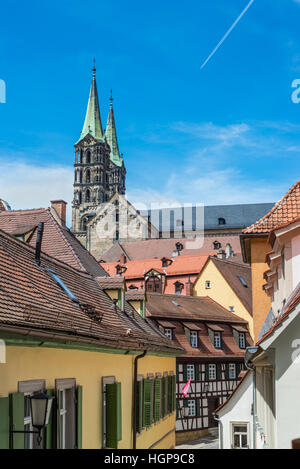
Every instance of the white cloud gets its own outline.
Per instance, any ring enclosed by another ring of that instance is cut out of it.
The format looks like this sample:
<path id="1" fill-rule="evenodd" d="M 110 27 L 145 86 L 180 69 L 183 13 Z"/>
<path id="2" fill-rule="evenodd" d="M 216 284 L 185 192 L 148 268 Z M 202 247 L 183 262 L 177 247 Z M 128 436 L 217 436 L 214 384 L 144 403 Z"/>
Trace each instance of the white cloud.
<path id="1" fill-rule="evenodd" d="M 67 221 L 70 225 L 71 217 L 71 203 L 72 197 L 73 171 L 73 167 L 55 166 L 48 166 L 43 167 L 19 160 L 14 162 L 12 156 L 8 159 L 0 158 L 0 197 L 8 202 L 12 209 L 22 209 L 48 207 L 50 204 L 50 200 L 62 199 L 68 202 L 68 208 Z"/>

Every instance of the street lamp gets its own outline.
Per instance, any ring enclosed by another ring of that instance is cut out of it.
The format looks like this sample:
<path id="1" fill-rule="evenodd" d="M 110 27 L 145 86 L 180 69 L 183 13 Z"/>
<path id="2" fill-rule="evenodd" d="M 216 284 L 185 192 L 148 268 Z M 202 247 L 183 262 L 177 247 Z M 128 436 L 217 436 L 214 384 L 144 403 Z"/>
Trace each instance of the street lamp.
<path id="1" fill-rule="evenodd" d="M 31 415 L 31 421 L 32 427 L 37 430 L 31 431 L 23 431 L 15 430 L 11 429 L 11 433 L 24 433 L 22 434 L 33 433 L 38 434 L 38 445 L 40 446 L 42 440 L 42 436 L 41 434 L 43 429 L 46 428 L 49 422 L 49 419 L 54 398 L 53 396 L 49 396 L 44 393 L 39 393 L 29 397 L 30 401 Z"/>

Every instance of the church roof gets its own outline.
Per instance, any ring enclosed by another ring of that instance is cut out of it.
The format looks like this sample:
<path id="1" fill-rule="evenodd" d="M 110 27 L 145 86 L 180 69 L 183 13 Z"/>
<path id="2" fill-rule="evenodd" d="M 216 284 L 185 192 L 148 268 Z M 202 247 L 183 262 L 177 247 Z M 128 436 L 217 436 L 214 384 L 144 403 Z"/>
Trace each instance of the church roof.
<path id="1" fill-rule="evenodd" d="M 123 163 L 123 159 L 120 154 L 117 137 L 116 127 L 113 106 L 113 98 L 111 97 L 110 101 L 111 101 L 108 118 L 105 134 L 108 143 L 111 149 L 110 160 L 116 165 L 121 167 Z"/>
<path id="2" fill-rule="evenodd" d="M 101 119 L 99 102 L 97 89 L 96 78 L 96 70 L 94 66 L 93 73 L 93 77 L 90 92 L 86 115 L 84 125 L 81 133 L 80 140 L 81 140 L 88 134 L 92 135 L 95 139 L 102 140 L 104 139 L 103 129 L 102 126 Z"/>

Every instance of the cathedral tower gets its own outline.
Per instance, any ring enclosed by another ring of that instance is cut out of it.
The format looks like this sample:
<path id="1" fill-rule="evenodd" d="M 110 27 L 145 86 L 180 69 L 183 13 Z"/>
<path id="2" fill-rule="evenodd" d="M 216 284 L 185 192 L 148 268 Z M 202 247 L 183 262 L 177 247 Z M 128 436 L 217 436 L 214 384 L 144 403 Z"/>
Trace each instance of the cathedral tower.
<path id="1" fill-rule="evenodd" d="M 92 81 L 84 125 L 79 139 L 75 146 L 75 164 L 74 193 L 72 219 L 72 230 L 80 240 L 85 244 L 86 232 L 86 226 L 90 219 L 94 216 L 101 205 L 109 200 L 116 192 L 122 195 L 125 195 L 125 182 L 126 170 L 124 164 L 123 158 L 120 154 L 118 145 L 113 106 L 113 100 L 111 96 L 109 114 L 107 124 L 106 133 L 103 132 L 97 88 L 96 79 L 96 70 L 94 65 Z"/>

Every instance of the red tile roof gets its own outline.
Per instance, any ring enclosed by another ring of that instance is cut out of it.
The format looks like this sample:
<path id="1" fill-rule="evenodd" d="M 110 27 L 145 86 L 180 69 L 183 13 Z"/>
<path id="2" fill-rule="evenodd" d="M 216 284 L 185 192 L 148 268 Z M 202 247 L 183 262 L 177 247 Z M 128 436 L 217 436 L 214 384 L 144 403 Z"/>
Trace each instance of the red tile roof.
<path id="1" fill-rule="evenodd" d="M 127 279 L 136 279 L 143 280 L 146 273 L 153 269 L 165 274 L 167 276 L 173 276 L 193 274 L 199 274 L 208 258 L 208 255 L 194 255 L 192 256 L 180 256 L 172 258 L 172 262 L 170 266 L 166 267 L 162 267 L 162 261 L 159 259 L 149 259 L 130 261 L 127 262 L 121 265 L 127 268 L 123 275 Z M 101 265 L 106 271 L 111 276 L 116 274 L 116 266 L 120 264 L 117 261 L 112 263 L 101 263 Z"/>
<path id="2" fill-rule="evenodd" d="M 224 250 L 227 244 L 231 244 L 232 248 L 235 253 L 240 253 L 241 251 L 239 236 L 231 235 L 225 235 L 220 233 L 212 236 L 205 236 L 203 246 L 199 248 L 194 239 L 181 238 L 167 239 L 153 239 L 135 242 L 117 243 L 110 249 L 106 253 L 102 255 L 99 261 L 114 262 L 119 262 L 122 255 L 125 254 L 128 260 L 151 259 L 155 258 L 160 259 L 164 257 L 169 258 L 173 256 L 173 252 L 176 251 L 176 243 L 182 243 L 184 249 L 181 251 L 180 256 L 205 254 L 209 254 L 217 253 L 219 249 L 214 250 L 214 242 L 218 240 Z"/>
<path id="3" fill-rule="evenodd" d="M 265 216 L 252 225 L 242 231 L 245 234 L 259 234 L 268 233 L 272 230 L 282 225 L 290 222 L 296 219 L 300 216 L 300 179 L 274 206 Z"/>
<path id="4" fill-rule="evenodd" d="M 174 332 L 174 342 L 186 350 L 183 356 L 190 357 L 199 357 L 203 358 L 208 357 L 220 358 L 229 357 L 243 357 L 245 352 L 239 348 L 234 338 L 232 328 L 234 325 L 247 326 L 247 322 L 230 312 L 208 297 L 192 297 L 176 295 L 165 295 L 154 293 L 147 293 L 146 314 L 153 321 L 160 324 L 163 319 L 177 326 Z M 218 330 L 222 329 L 222 349 L 216 349 L 212 343 L 208 331 L 210 325 L 215 326 L 219 326 Z M 193 348 L 189 342 L 185 333 L 184 327 L 189 328 L 188 322 L 192 328 L 199 327 L 198 334 L 199 342 L 197 348 Z M 252 342 L 249 334 L 247 331 L 246 340 L 249 346 Z"/>
<path id="5" fill-rule="evenodd" d="M 23 334 L 40 337 L 45 335 L 51 339 L 72 341 L 125 349 L 143 349 L 168 351 L 172 353 L 180 352 L 174 345 L 131 309 L 123 313 L 117 308 L 92 276 L 85 272 L 79 271 L 43 253 L 41 255 L 41 266 L 37 266 L 35 262 L 35 249 L 23 242 L 0 231 L 0 329 L 9 330 Z M 70 292 L 76 297 L 78 302 L 74 302 L 66 290 L 58 284 L 47 269 L 53 270 Z"/>
<path id="6" fill-rule="evenodd" d="M 42 208 L 40 209 L 10 211 L 6 211 L 0 212 L 0 229 L 12 235 L 19 235 L 27 233 L 32 230 L 32 234 L 27 242 L 32 246 L 35 246 L 37 230 L 37 227 L 40 222 L 44 222 L 44 231 L 42 245 L 42 251 L 51 256 L 68 264 L 76 269 L 84 271 L 96 276 L 107 276 L 106 272 L 98 264 L 92 255 L 88 252 L 67 227 L 59 224 L 53 216 L 50 208 Z"/>

